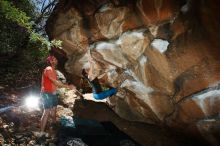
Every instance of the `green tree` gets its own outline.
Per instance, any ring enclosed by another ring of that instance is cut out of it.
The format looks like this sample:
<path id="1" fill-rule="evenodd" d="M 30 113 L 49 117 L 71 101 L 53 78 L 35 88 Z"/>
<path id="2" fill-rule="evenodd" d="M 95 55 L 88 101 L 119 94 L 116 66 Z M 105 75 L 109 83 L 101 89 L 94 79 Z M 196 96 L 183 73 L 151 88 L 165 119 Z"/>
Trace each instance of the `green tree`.
<path id="1" fill-rule="evenodd" d="M 0 53 L 9 53 L 14 55 L 18 57 L 18 56 L 22 56 L 24 50 L 28 48 L 28 53 L 33 52 L 32 55 L 36 54 L 36 56 L 41 55 L 46 52 L 45 50 L 50 48 L 51 46 L 55 46 L 60 47 L 61 45 L 61 41 L 53 41 L 49 42 L 46 38 L 41 36 L 42 31 L 37 33 L 35 32 L 39 30 L 39 25 L 34 22 L 41 24 L 45 15 L 49 16 L 48 15 L 49 11 L 51 14 L 51 6 L 55 5 L 54 1 L 43 7 L 42 13 L 38 13 L 35 11 L 35 7 L 32 2 L 33 1 L 27 0 L 15 0 L 11 2 L 4 0 L 0 0 L 0 10 L 2 25 L 0 32 L 1 32 L 0 37 L 0 42 L 4 42 L 1 51 L 0 49 Z M 50 11 L 46 10 L 49 9 Z M 37 47 L 37 52 L 36 50 Z M 41 48 L 40 50 L 38 49 Z"/>
<path id="2" fill-rule="evenodd" d="M 27 25 L 24 25 L 24 21 L 29 21 L 30 17 L 26 17 L 26 13 L 20 13 L 19 9 L 26 12 L 32 17 L 34 16 L 33 9 L 34 9 L 33 5 L 26 0 L 18 0 L 14 1 L 14 5 L 15 5 L 12 10 L 10 7 L 10 3 L 7 1 L 0 0 L 0 40 L 1 46 L 0 53 L 3 54 L 7 54 L 14 55 L 19 53 L 26 44 L 27 46 L 27 41 L 24 40 L 28 38 L 28 34 L 26 28 L 27 27 L 31 27 L 26 24 Z M 16 18 L 17 22 L 12 20 Z M 22 27 L 21 25 L 26 26 Z"/>

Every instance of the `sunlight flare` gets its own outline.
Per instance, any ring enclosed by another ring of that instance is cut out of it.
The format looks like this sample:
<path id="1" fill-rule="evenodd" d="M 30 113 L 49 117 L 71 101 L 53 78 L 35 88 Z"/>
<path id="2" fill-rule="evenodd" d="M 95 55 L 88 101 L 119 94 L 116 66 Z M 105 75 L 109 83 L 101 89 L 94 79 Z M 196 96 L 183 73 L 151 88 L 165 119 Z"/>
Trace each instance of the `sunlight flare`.
<path id="1" fill-rule="evenodd" d="M 31 96 L 26 97 L 25 102 L 25 106 L 29 109 L 33 109 L 31 110 L 35 109 L 38 109 L 39 107 L 39 97 L 33 95 L 29 95 Z"/>

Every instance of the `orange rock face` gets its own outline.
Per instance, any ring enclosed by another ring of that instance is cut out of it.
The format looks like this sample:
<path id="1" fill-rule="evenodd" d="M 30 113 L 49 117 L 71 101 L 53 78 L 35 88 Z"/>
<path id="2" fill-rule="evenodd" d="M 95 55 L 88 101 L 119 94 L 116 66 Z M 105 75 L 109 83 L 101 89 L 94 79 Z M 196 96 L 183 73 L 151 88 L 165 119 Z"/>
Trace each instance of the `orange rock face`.
<path id="1" fill-rule="evenodd" d="M 173 18 L 176 13 L 177 13 L 178 5 L 177 5 L 175 0 L 138 0 L 137 3 L 137 8 L 139 13 L 146 26 L 158 24 L 165 21 L 168 21 Z"/>

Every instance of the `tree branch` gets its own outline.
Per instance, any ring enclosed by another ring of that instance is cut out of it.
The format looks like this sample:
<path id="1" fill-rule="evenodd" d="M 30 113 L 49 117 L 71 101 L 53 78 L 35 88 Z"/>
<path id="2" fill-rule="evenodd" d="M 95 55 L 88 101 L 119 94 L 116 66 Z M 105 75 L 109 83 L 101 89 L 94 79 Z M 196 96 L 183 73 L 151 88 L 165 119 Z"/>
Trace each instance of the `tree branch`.
<path id="1" fill-rule="evenodd" d="M 55 1 L 49 1 L 48 5 L 44 7 L 41 11 L 41 12 L 40 16 L 36 19 L 35 23 L 38 24 L 43 18 L 48 9 L 51 10 L 47 13 L 51 13 L 57 1 L 58 0 L 53 0 Z M 43 1 L 45 2 L 47 0 Z M 43 4 L 44 6 L 44 3 Z"/>

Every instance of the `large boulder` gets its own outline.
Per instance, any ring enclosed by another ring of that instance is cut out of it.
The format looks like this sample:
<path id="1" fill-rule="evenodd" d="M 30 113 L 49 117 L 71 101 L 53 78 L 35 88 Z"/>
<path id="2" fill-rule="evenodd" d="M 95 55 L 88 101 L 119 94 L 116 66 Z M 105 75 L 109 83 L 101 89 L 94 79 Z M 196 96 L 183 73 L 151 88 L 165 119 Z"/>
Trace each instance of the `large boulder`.
<path id="1" fill-rule="evenodd" d="M 219 1 L 194 1 L 190 0 L 186 1 L 142 0 L 131 0 L 127 1 L 121 0 L 107 1 L 103 0 L 93 1 L 86 0 L 82 2 L 78 0 L 74 1 L 68 0 L 59 2 L 47 23 L 47 31 L 51 39 L 61 39 L 63 42 L 63 50 L 66 54 L 67 61 L 65 65 L 65 69 L 71 76 L 74 82 L 77 83 L 82 68 L 88 65 L 88 59 L 91 62 L 90 67 L 94 69 L 93 75 L 98 76 L 104 73 L 104 84 L 116 87 L 120 87 L 118 94 L 108 99 L 109 104 L 118 115 L 128 120 L 159 124 L 163 124 L 196 133 L 209 130 L 202 128 L 205 119 L 218 117 L 219 111 L 217 104 L 220 99 L 218 92 L 218 86 L 220 79 L 220 60 L 218 56 L 220 44 L 219 40 L 220 36 L 220 21 L 218 13 Z M 198 122 L 199 126 L 195 126 Z"/>

